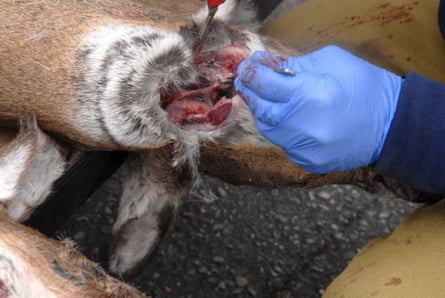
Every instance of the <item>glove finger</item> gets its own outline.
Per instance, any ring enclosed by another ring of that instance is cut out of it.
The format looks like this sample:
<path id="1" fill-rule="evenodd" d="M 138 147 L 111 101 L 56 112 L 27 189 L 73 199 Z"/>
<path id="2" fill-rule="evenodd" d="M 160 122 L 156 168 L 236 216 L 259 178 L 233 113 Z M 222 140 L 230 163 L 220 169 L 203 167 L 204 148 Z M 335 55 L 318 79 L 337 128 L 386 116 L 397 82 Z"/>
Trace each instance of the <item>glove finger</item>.
<path id="1" fill-rule="evenodd" d="M 263 100 L 254 92 L 247 87 L 241 82 L 240 78 L 236 78 L 234 82 L 235 88 L 237 92 L 248 106 L 252 113 L 253 114 L 255 114 L 257 109 L 258 104 Z"/>
<path id="2" fill-rule="evenodd" d="M 253 91 L 241 83 L 239 78 L 235 79 L 235 84 L 240 95 L 248 105 L 256 121 L 259 121 L 266 125 L 273 126 L 279 124 L 283 117 L 283 110 L 284 104 L 275 102 L 272 102 L 260 97 Z"/>
<path id="3" fill-rule="evenodd" d="M 327 74 L 325 73 L 337 74 L 345 69 L 345 64 L 349 64 L 363 61 L 363 60 L 344 50 L 336 46 L 331 45 L 322 48 L 300 57 L 291 57 L 283 62 L 283 67 L 291 69 L 295 71 L 303 71 L 312 72 L 318 74 Z"/>
<path id="4" fill-rule="evenodd" d="M 268 100 L 278 102 L 287 102 L 296 91 L 295 82 L 297 76 L 291 76 L 279 73 L 271 68 L 262 64 L 255 62 L 250 59 L 243 61 L 238 67 L 238 76 L 242 83 L 261 97 Z"/>
<path id="5" fill-rule="evenodd" d="M 282 57 L 273 55 L 269 52 L 265 51 L 255 51 L 252 55 L 250 59 L 251 61 L 256 62 L 263 65 L 275 70 L 285 69 L 289 69 L 295 72 L 300 72 L 306 69 L 310 69 L 309 65 L 312 61 L 306 61 L 308 60 L 306 56 L 302 56 L 298 57 L 291 56 L 287 58 Z"/>
<path id="6" fill-rule="evenodd" d="M 272 69 L 278 69 L 283 68 L 283 64 L 286 59 L 282 57 L 273 55 L 269 52 L 265 51 L 256 51 L 251 55 L 250 60 L 252 61 L 263 65 L 268 67 Z"/>
<path id="7" fill-rule="evenodd" d="M 342 68 L 335 67 L 331 67 L 337 62 L 334 55 L 330 57 L 324 53 L 328 50 L 325 48 L 321 48 L 323 49 L 302 56 L 296 57 L 290 57 L 282 62 L 282 67 L 290 69 L 296 72 L 308 72 L 321 75 L 327 73 L 328 69 L 333 69 L 337 71 Z"/>
<path id="8" fill-rule="evenodd" d="M 294 92 L 289 95 L 289 100 L 292 100 L 292 106 L 296 108 L 308 101 L 312 101 L 315 104 L 321 104 L 327 100 L 329 100 L 329 94 L 336 91 L 335 80 L 330 79 L 330 77 L 317 75 L 316 74 L 303 72 L 298 74 L 294 79 L 292 83 L 294 89 Z M 237 77 L 234 82 L 235 87 L 237 91 L 243 98 L 253 112 L 257 109 L 257 105 L 260 104 L 265 105 L 265 102 L 269 102 L 272 106 L 275 104 L 286 104 L 287 102 L 283 102 L 273 101 L 268 98 L 263 97 L 262 94 L 249 88 L 249 84 L 244 83 L 240 77 Z"/>

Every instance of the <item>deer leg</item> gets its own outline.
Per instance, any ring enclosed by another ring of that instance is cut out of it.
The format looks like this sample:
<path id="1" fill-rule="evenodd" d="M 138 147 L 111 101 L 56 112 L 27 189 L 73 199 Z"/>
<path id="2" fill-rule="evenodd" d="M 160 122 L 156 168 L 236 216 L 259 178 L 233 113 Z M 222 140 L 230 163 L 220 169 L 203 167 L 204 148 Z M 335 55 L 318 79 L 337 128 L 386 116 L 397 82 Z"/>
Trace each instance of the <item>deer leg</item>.
<path id="1" fill-rule="evenodd" d="M 51 240 L 34 230 L 8 218 L 6 210 L 0 205 L 0 297 L 5 298 L 28 297 L 58 297 L 62 298 L 83 297 L 147 297 L 134 288 L 106 274 L 100 266 L 90 261 L 74 249 L 66 242 Z"/>
<path id="2" fill-rule="evenodd" d="M 127 275 L 135 272 L 149 257 L 167 229 L 181 198 L 189 188 L 190 180 L 188 174 L 177 168 L 171 166 L 171 156 L 164 150 L 160 149 L 141 153 L 133 153 L 127 161 L 123 169 L 123 177 L 125 177 L 124 188 L 122 195 L 117 219 L 113 227 L 113 234 L 110 252 L 109 269 L 117 275 Z"/>
<path id="3" fill-rule="evenodd" d="M 65 165 L 64 150 L 53 140 L 47 135 L 41 131 L 34 116 L 28 115 L 23 118 L 20 124 L 20 130 L 17 137 L 11 142 L 0 148 L 0 202 L 7 206 L 9 216 L 14 219 L 20 221 L 27 219 L 34 209 L 43 202 L 50 192 L 53 184 L 63 173 L 65 169 Z"/>

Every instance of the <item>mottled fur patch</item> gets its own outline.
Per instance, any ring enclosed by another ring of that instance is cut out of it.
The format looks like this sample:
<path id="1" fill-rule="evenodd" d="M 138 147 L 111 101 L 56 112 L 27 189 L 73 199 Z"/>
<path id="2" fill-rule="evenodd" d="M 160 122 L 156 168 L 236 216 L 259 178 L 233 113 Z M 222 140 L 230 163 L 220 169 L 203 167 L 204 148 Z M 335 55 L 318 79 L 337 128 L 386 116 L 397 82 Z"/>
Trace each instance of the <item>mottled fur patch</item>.
<path id="1" fill-rule="evenodd" d="M 123 147 L 132 147 L 149 148 L 164 143 L 178 141 L 179 130 L 169 120 L 159 104 L 160 98 L 160 90 L 168 86 L 181 86 L 192 81 L 196 75 L 193 64 L 191 49 L 179 34 L 172 32 L 168 32 L 148 26 L 109 25 L 98 29 L 86 36 L 80 48 L 77 61 L 78 69 L 82 70 L 75 82 L 76 97 L 80 103 L 78 107 L 79 125 L 88 130 L 93 134 L 108 138 Z"/>

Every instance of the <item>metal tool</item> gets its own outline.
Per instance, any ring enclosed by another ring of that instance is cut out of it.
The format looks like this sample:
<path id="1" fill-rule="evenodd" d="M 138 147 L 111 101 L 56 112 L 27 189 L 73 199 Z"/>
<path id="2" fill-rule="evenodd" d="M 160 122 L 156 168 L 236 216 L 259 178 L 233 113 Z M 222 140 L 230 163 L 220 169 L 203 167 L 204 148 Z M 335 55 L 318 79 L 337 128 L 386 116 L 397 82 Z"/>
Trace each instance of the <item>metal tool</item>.
<path id="1" fill-rule="evenodd" d="M 194 45 L 194 51 L 195 53 L 199 53 L 202 49 L 204 42 L 206 39 L 209 32 L 211 22 L 212 22 L 217 11 L 219 6 L 225 2 L 225 0 L 207 0 L 208 14 L 198 34 L 198 37 Z"/>
<path id="2" fill-rule="evenodd" d="M 220 84 L 225 84 L 223 85 L 229 84 L 229 85 L 233 84 L 236 77 L 234 76 L 230 77 L 227 77 L 219 81 Z"/>
<path id="3" fill-rule="evenodd" d="M 286 68 L 279 68 L 275 69 L 272 69 L 276 72 L 284 75 L 290 76 L 294 76 L 296 75 L 294 71 L 290 69 Z"/>
<path id="4" fill-rule="evenodd" d="M 288 76 L 295 76 L 296 74 L 293 70 L 286 68 L 271 68 L 274 72 L 282 74 Z M 221 82 L 218 83 L 223 84 L 233 84 L 236 77 L 234 76 L 230 76 L 232 77 L 227 77 L 219 81 Z"/>

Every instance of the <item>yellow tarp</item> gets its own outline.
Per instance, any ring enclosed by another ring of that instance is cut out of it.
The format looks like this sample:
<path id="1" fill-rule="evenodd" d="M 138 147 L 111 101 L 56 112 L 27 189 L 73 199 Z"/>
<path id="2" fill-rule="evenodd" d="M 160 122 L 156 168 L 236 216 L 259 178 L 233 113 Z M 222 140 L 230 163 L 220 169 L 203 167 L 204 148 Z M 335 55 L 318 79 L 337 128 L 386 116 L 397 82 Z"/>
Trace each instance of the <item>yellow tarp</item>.
<path id="1" fill-rule="evenodd" d="M 336 44 L 376 64 L 399 74 L 404 74 L 409 71 L 415 71 L 423 75 L 445 83 L 445 42 L 439 31 L 437 17 L 438 0 L 406 1 L 384 1 L 368 0 L 364 1 L 342 0 L 308 0 L 283 16 L 268 23 L 264 28 L 264 33 L 284 41 L 293 47 L 305 53 L 329 44 Z"/>
<path id="2" fill-rule="evenodd" d="M 391 235 L 374 240 L 362 249 L 343 272 L 327 289 L 324 298 L 356 297 L 419 298 L 436 298 L 445 297 L 445 199 L 434 205 L 419 209 L 402 222 Z"/>

